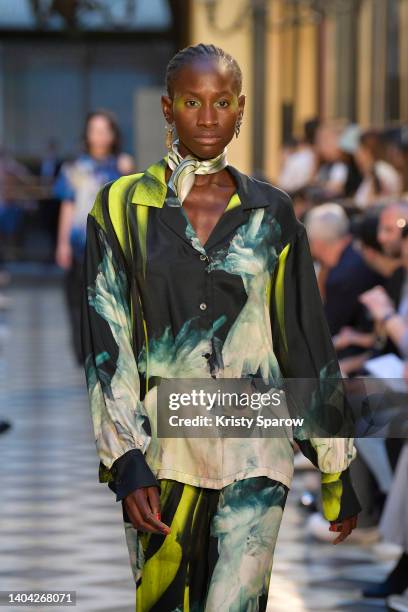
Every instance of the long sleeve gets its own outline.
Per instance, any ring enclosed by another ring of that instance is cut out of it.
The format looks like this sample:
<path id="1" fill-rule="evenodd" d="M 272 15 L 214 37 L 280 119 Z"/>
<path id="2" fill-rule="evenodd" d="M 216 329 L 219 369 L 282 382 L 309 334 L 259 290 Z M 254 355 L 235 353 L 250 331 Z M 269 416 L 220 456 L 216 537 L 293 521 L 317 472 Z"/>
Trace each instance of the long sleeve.
<path id="1" fill-rule="evenodd" d="M 283 375 L 290 379 L 299 379 L 299 389 L 302 384 L 310 382 L 313 392 L 305 394 L 307 406 L 303 406 L 302 416 L 306 416 L 306 429 L 295 430 L 294 437 L 302 452 L 322 473 L 322 499 L 324 516 L 330 521 L 341 520 L 362 510 L 352 486 L 348 467 L 357 454 L 352 437 L 336 437 L 333 430 L 351 423 L 349 408 L 343 392 L 340 372 L 320 296 L 306 232 L 302 223 L 296 221 L 296 230 L 292 239 L 281 251 L 274 281 L 274 295 L 271 302 L 274 336 L 277 340 L 275 348 Z"/>
<path id="2" fill-rule="evenodd" d="M 88 217 L 83 296 L 82 321 L 82 341 L 85 360 L 85 372 L 97 452 L 100 459 L 99 481 L 108 482 L 110 488 L 116 493 L 118 501 L 140 486 L 159 485 L 143 457 L 150 442 L 150 424 L 140 397 L 140 386 L 137 365 L 132 346 L 132 325 L 128 281 L 123 256 L 111 228 L 104 223 L 103 197 L 101 192 L 97 197 L 93 209 Z"/>

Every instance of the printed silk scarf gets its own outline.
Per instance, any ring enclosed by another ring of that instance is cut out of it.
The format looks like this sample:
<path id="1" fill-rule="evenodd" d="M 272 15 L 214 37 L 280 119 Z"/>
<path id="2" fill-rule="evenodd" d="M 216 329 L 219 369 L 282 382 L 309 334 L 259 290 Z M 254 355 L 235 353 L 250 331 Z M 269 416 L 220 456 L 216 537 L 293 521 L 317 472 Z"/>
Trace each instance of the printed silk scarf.
<path id="1" fill-rule="evenodd" d="M 173 172 L 167 184 L 177 196 L 179 202 L 173 205 L 181 205 L 188 195 L 194 184 L 196 174 L 203 175 L 215 173 L 220 171 L 228 165 L 226 154 L 226 148 L 215 158 L 207 160 L 199 160 L 191 155 L 187 155 L 184 159 L 179 152 L 179 139 L 172 144 L 172 148 L 168 154 L 168 165 Z"/>

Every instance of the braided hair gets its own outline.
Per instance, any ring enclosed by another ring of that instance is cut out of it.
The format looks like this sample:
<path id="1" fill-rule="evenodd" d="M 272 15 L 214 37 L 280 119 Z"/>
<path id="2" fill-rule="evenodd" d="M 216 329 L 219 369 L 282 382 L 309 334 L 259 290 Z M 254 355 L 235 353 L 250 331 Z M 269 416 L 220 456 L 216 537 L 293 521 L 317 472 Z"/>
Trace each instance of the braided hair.
<path id="1" fill-rule="evenodd" d="M 234 78 L 236 87 L 239 95 L 241 93 L 242 85 L 242 73 L 238 63 L 232 56 L 219 47 L 212 44 L 206 44 L 200 43 L 200 44 L 189 46 L 179 51 L 170 61 L 167 66 L 165 80 L 166 88 L 169 96 L 172 97 L 173 93 L 173 86 L 178 73 L 185 67 L 196 61 L 205 60 L 209 61 L 214 60 L 224 63 L 230 70 Z"/>

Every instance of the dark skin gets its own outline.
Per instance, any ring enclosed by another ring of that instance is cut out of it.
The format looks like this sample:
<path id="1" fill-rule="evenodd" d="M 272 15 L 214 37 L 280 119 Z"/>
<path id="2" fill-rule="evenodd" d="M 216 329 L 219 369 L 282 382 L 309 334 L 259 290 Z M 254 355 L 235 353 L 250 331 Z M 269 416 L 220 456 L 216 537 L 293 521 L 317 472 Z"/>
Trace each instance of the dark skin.
<path id="1" fill-rule="evenodd" d="M 219 155 L 233 138 L 237 121 L 242 118 L 245 104 L 245 96 L 239 93 L 233 71 L 222 63 L 215 61 L 197 61 L 184 67 L 177 73 L 170 96 L 162 96 L 162 110 L 167 123 L 175 125 L 180 142 L 179 151 L 183 157 L 190 154 L 199 159 L 211 159 Z M 192 189 L 183 203 L 183 207 L 202 245 L 204 246 L 236 190 L 235 182 L 229 171 L 225 169 L 220 172 L 208 175 L 197 175 Z M 169 535 L 171 529 L 160 520 L 160 504 L 159 489 L 155 486 L 136 489 L 124 499 L 124 505 L 134 528 L 140 531 Z M 357 516 L 345 519 L 342 523 L 332 523 L 329 530 L 341 532 L 333 543 L 336 544 L 344 540 L 357 525 Z M 171 170 L 166 168 L 166 182 L 170 178 Z"/>
<path id="2" fill-rule="evenodd" d="M 206 61 L 187 66 L 179 72 L 173 86 L 172 96 L 162 96 L 163 113 L 168 123 L 175 124 L 180 142 L 179 150 L 183 157 L 189 153 L 202 160 L 214 158 L 220 154 L 233 138 L 237 121 L 244 114 L 245 96 L 239 94 L 234 77 L 231 70 L 218 62 Z M 225 169 L 217 173 L 208 175 L 197 175 L 194 186 L 183 203 L 183 207 L 203 247 L 223 213 L 231 197 L 236 191 L 235 181 L 230 173 Z M 166 180 L 170 177 L 171 171 L 167 167 Z"/>

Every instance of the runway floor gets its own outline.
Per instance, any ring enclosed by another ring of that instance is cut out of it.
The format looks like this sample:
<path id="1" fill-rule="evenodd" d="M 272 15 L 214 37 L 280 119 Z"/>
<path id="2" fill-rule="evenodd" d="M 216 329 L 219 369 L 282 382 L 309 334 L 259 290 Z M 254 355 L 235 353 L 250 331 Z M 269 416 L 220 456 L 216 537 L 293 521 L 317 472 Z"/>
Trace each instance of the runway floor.
<path id="1" fill-rule="evenodd" d="M 35 277 L 13 282 L 7 293 L 13 300 L 12 308 L 0 319 L 0 417 L 13 421 L 12 429 L 0 436 L 0 590 L 76 590 L 78 612 L 131 612 L 134 608 L 134 591 L 123 530 L 120 504 L 115 502 L 113 493 L 97 480 L 98 462 L 94 445 L 83 372 L 75 364 L 71 355 L 64 299 L 58 280 Z M 333 611 L 349 610 L 363 612 L 387 610 L 382 603 L 362 602 L 359 591 L 367 582 L 381 580 L 393 564 L 392 559 L 381 560 L 371 548 L 344 543 L 339 546 L 318 542 L 305 532 L 305 514 L 296 504 L 307 474 L 295 474 L 276 548 L 268 610 L 276 612 Z M 43 610 L 64 609 L 48 607 Z"/>

